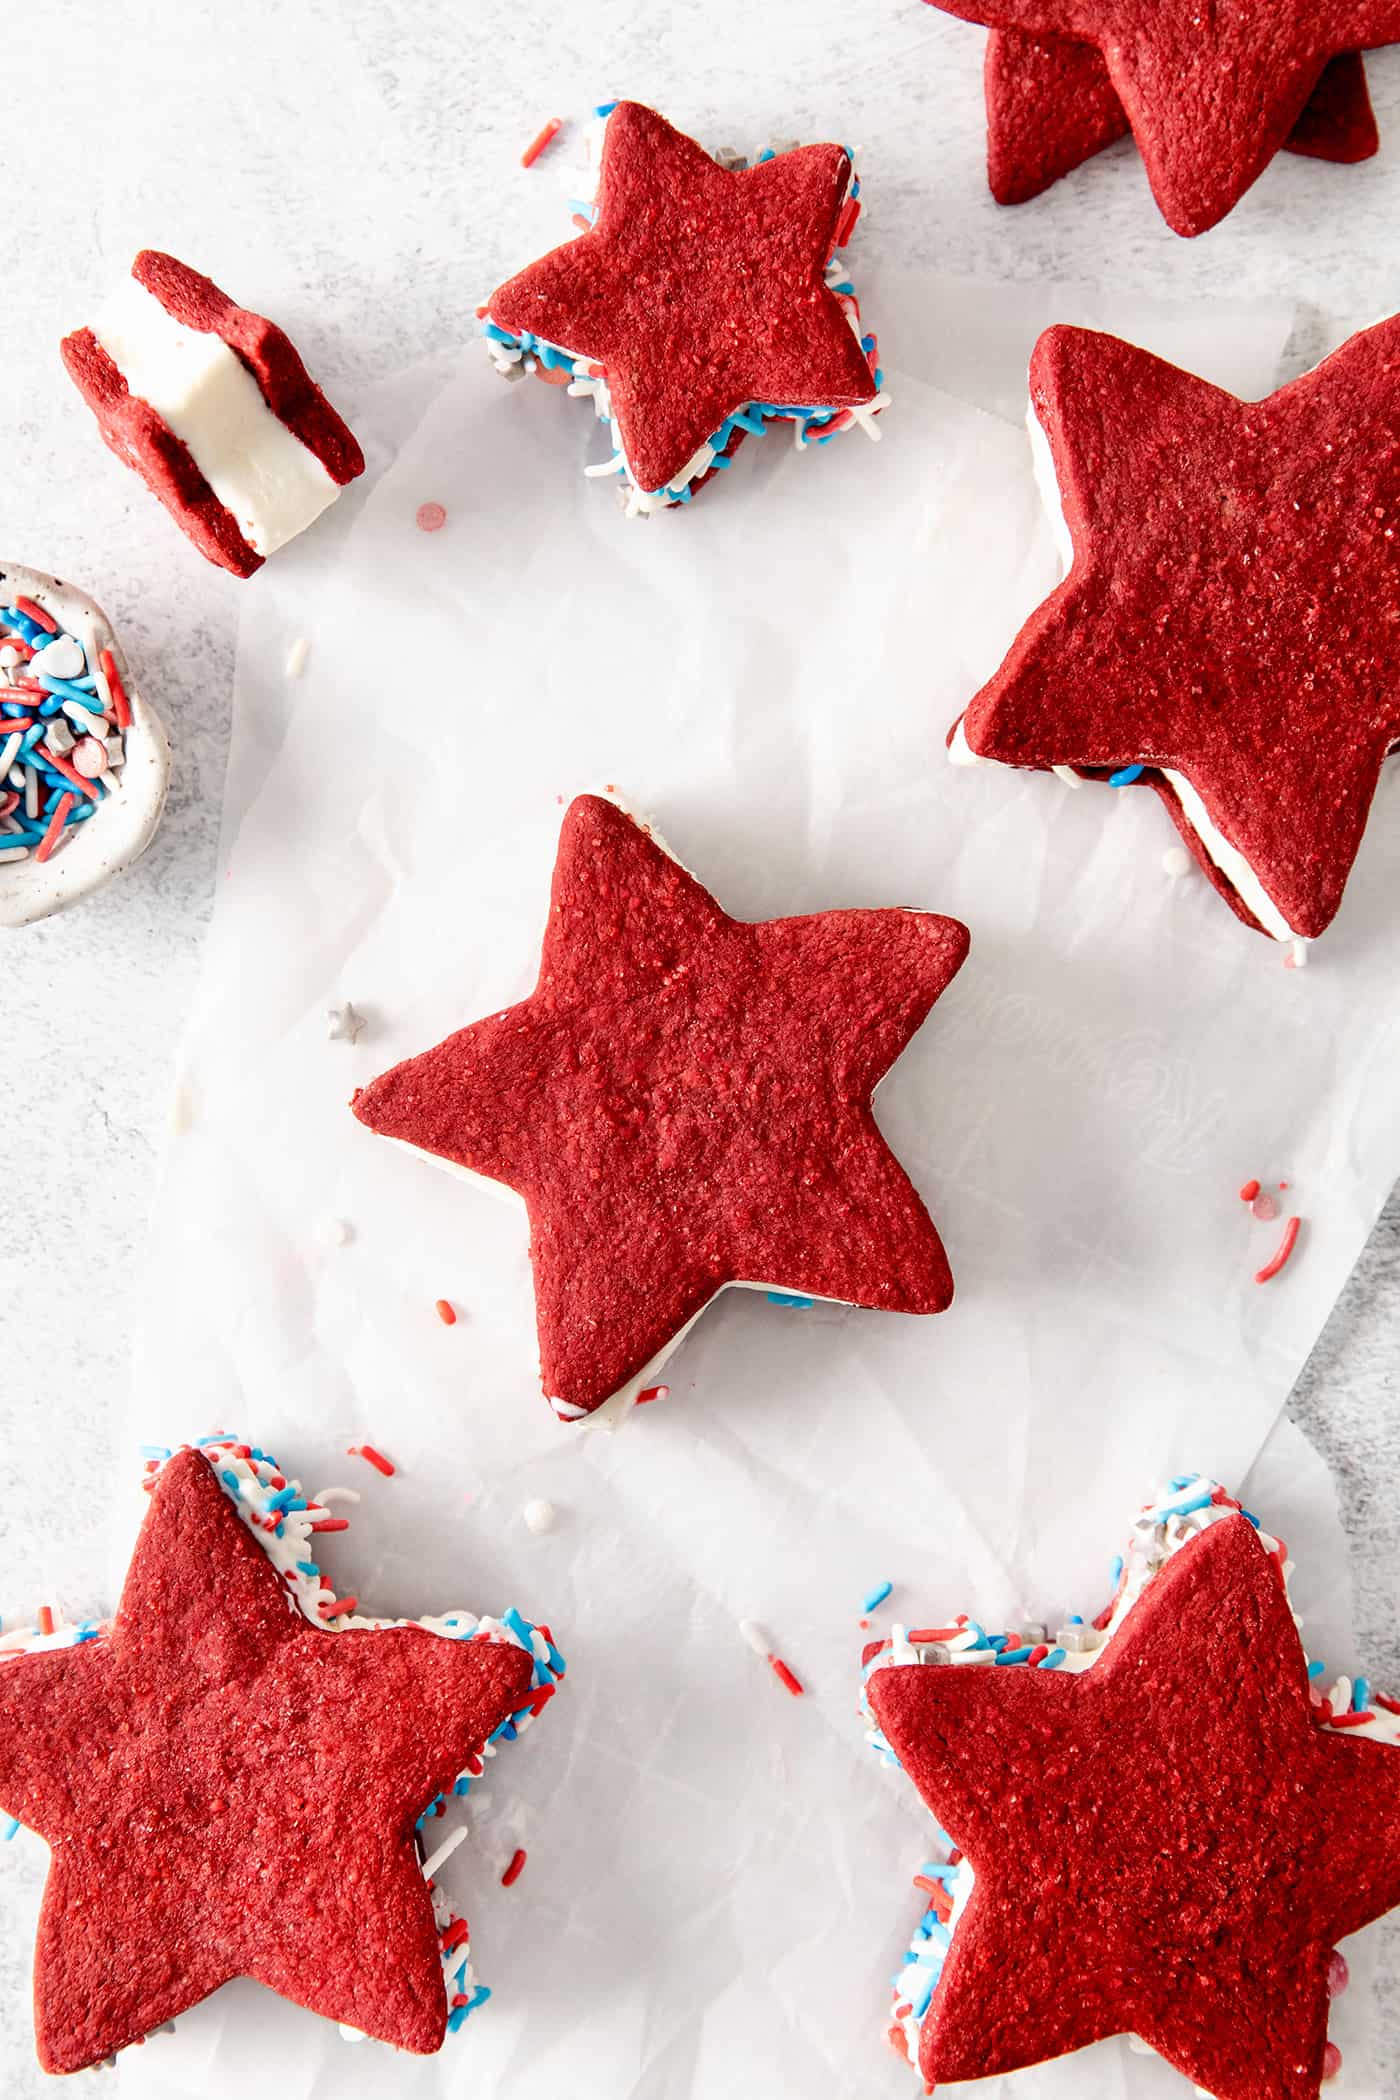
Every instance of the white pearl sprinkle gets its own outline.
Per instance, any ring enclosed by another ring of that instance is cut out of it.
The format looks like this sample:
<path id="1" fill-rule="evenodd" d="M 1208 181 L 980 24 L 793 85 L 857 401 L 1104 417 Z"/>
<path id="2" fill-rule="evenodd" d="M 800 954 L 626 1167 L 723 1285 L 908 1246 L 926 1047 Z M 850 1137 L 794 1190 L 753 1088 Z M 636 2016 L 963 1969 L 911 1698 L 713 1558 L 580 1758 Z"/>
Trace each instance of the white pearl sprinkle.
<path id="1" fill-rule="evenodd" d="M 305 668 L 309 655 L 310 645 L 306 636 L 299 636 L 290 644 L 285 663 L 285 674 L 289 680 L 300 677 Z"/>
<path id="2" fill-rule="evenodd" d="M 524 1522 L 531 1533 L 540 1534 L 550 1531 L 555 1521 L 556 1512 L 553 1505 L 547 1500 L 536 1498 L 526 1504 L 523 1511 Z"/>
<path id="3" fill-rule="evenodd" d="M 1163 853 L 1161 863 L 1163 871 L 1169 878 L 1174 880 L 1188 874 L 1191 864 L 1191 856 L 1183 846 L 1175 846 L 1168 849 Z"/>

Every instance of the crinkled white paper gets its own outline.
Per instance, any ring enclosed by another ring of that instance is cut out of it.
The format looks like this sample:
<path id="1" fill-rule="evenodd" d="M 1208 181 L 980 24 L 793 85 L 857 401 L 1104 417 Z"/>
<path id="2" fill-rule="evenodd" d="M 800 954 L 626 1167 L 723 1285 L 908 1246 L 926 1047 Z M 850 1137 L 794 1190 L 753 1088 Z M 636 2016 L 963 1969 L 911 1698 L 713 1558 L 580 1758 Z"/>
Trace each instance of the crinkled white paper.
<path id="1" fill-rule="evenodd" d="M 241 1984 L 120 2063 L 124 2088 L 231 2096 L 265 2073 L 283 2100 L 366 2094 L 664 2100 L 870 2100 L 919 2090 L 882 2046 L 888 1982 L 916 1915 L 927 1820 L 911 1788 L 866 1749 L 855 1713 L 863 1594 L 884 1577 L 897 1586 L 877 1620 L 1098 1608 L 1131 1514 L 1165 1474 L 1197 1467 L 1242 1482 L 1400 1167 L 1400 789 L 1386 781 L 1342 914 L 1303 972 L 1237 923 L 1201 878 L 1163 873 L 1174 835 L 1155 797 L 946 764 L 944 731 L 1057 574 L 1050 533 L 1038 513 L 1015 384 L 1038 326 L 1054 318 L 1106 323 L 1246 393 L 1275 382 L 1288 310 L 1183 310 L 865 276 L 895 398 L 877 447 L 855 432 L 808 458 L 768 435 L 686 514 L 628 523 L 580 464 L 605 450 L 586 410 L 557 389 L 497 379 L 480 350 L 381 387 L 358 416 L 372 474 L 248 588 L 221 887 L 154 1227 L 134 1428 L 143 1441 L 238 1426 L 313 1485 L 349 1480 L 365 1497 L 326 1563 L 378 1611 L 519 1607 L 551 1624 L 572 1665 L 567 1686 L 527 1741 L 502 1756 L 444 1881 L 471 1916 L 477 1970 L 498 1993 L 434 2062 L 393 2059 Z M 562 803 L 608 783 L 645 811 L 732 913 L 758 918 L 836 906 L 911 904 L 963 917 L 972 957 L 879 1093 L 880 1120 L 944 1232 L 959 1288 L 952 1311 L 931 1321 L 725 1295 L 669 1366 L 670 1393 L 610 1435 L 562 1428 L 538 1392 L 524 1220 L 360 1128 L 346 1106 L 354 1085 L 531 987 Z M 1336 1666 L 1350 1666 L 1340 1540 L 1322 1468 L 1291 1436 L 1251 1492 L 1270 1527 L 1317 1544 L 1299 1594 L 1324 1600 Z M 1182 2082 L 1118 2042 L 1017 2081 L 1015 2094 L 1165 2100 Z M 1307 1220 L 1293 1263 L 1267 1288 L 1251 1281 L 1282 1229 L 1253 1222 L 1236 1189 L 1257 1174 Z M 754 1617 L 808 1687 L 793 1700 L 735 1630 Z M 349 997 L 369 1020 L 357 1045 L 326 1041 L 325 1008 Z M 401 1466 L 389 1481 L 343 1453 L 365 1435 Z M 542 1537 L 520 1515 L 539 1495 L 560 1513 Z M 1348 2094 L 1370 2091 L 1347 2020 Z M 530 1859 L 513 1890 L 497 1879 L 517 1843 Z M 431 536 L 413 522 L 425 500 L 448 512 Z"/>

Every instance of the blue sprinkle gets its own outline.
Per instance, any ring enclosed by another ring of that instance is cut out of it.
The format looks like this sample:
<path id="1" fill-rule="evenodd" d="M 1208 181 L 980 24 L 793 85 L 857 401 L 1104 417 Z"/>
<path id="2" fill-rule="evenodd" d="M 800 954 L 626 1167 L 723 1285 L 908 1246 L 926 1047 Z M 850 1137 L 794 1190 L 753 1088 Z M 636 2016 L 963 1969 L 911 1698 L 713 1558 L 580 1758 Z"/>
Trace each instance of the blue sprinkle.
<path id="1" fill-rule="evenodd" d="M 1056 1669 L 1062 1664 L 1066 1656 L 1066 1651 L 1060 1647 L 1055 1647 L 1040 1662 L 1037 1667 L 1043 1669 Z"/>
<path id="2" fill-rule="evenodd" d="M 1068 1623 L 1074 1625 L 1083 1625 L 1084 1621 L 1081 1615 L 1076 1614 L 1069 1615 Z"/>
<path id="3" fill-rule="evenodd" d="M 926 2014 L 938 1979 L 936 1975 L 931 1975 L 919 1995 L 913 2002 L 912 2010 L 916 2019 L 921 2021 Z"/>
<path id="4" fill-rule="evenodd" d="M 886 1580 L 875 1587 L 865 1597 L 862 1608 L 865 1613 L 873 1612 L 892 1594 L 893 1585 L 892 1581 Z"/>
<path id="5" fill-rule="evenodd" d="M 788 1307 L 794 1309 L 808 1309 L 816 1302 L 810 1297 L 774 1291 L 768 1291 L 766 1297 L 769 1303 Z"/>
<path id="6" fill-rule="evenodd" d="M 1174 1516 L 1187 1515 L 1211 1506 L 1213 1499 L 1213 1489 L 1207 1488 L 1194 1495 L 1160 1505 L 1156 1513 L 1159 1518 Z"/>
<path id="7" fill-rule="evenodd" d="M 319 1575 L 318 1565 L 312 1561 L 299 1561 L 295 1563 L 299 1571 L 314 1579 Z"/>
<path id="8" fill-rule="evenodd" d="M 19 1819 L 10 1817 L 3 1831 L 3 1841 L 8 1842 L 16 1836 L 22 1826 Z"/>
<path id="9" fill-rule="evenodd" d="M 1141 763 L 1122 768 L 1109 776 L 1108 785 L 1114 788 L 1120 788 L 1134 783 L 1141 777 L 1146 768 Z"/>
<path id="10" fill-rule="evenodd" d="M 1320 1660 L 1309 1662 L 1307 1669 L 1307 1675 L 1310 1680 L 1316 1680 L 1324 1674 L 1325 1668 L 1324 1662 Z"/>
<path id="11" fill-rule="evenodd" d="M 1241 1509 L 1240 1513 L 1255 1530 L 1259 1530 L 1262 1528 L 1259 1519 L 1248 1510 Z"/>
<path id="12" fill-rule="evenodd" d="M 141 1445 L 139 1449 L 141 1457 L 163 1461 L 170 1459 L 171 1453 L 167 1447 L 152 1445 Z"/>
<path id="13" fill-rule="evenodd" d="M 1116 1585 L 1122 1577 L 1124 1563 L 1121 1556 L 1115 1556 L 1110 1565 L 1110 1574 L 1112 1583 Z"/>
<path id="14" fill-rule="evenodd" d="M 997 1665 L 1008 1664 L 1018 1664 L 1026 1661 L 1034 1651 L 1031 1646 L 1023 1646 L 1013 1650 L 1005 1650 L 997 1654 L 996 1661 Z"/>
<path id="15" fill-rule="evenodd" d="M 97 713 L 105 712 L 101 702 L 95 698 L 92 692 L 70 681 L 40 671 L 37 682 L 48 692 L 61 698 L 70 698 L 90 711 Z"/>
<path id="16" fill-rule="evenodd" d="M 1197 1476 L 1193 1475 L 1180 1475 L 1172 1477 L 1169 1484 L 1172 1491 L 1178 1492 L 1192 1485 Z"/>
<path id="17" fill-rule="evenodd" d="M 1351 1706 L 1351 1712 L 1360 1713 L 1368 1710 L 1370 1695 L 1370 1680 L 1359 1676 L 1354 1682 Z"/>
<path id="18" fill-rule="evenodd" d="M 594 115 L 600 119 L 608 117 L 617 106 L 616 98 L 615 100 L 595 106 Z"/>
<path id="19" fill-rule="evenodd" d="M 987 1643 L 995 1653 L 1000 1654 L 1011 1645 L 1011 1636 L 1007 1635 L 992 1636 Z"/>
<path id="20" fill-rule="evenodd" d="M 776 158 L 775 150 L 769 147 L 763 150 L 757 157 L 756 164 L 761 164 L 772 160 Z"/>
<path id="21" fill-rule="evenodd" d="M 238 1477 L 231 1469 L 222 1469 L 220 1475 L 220 1479 L 236 1499 L 241 1495 L 241 1489 Z"/>
<path id="22" fill-rule="evenodd" d="M 523 1618 L 516 1608 L 511 1605 L 502 1615 L 502 1623 L 507 1626 L 527 1650 L 531 1648 L 533 1628 Z"/>

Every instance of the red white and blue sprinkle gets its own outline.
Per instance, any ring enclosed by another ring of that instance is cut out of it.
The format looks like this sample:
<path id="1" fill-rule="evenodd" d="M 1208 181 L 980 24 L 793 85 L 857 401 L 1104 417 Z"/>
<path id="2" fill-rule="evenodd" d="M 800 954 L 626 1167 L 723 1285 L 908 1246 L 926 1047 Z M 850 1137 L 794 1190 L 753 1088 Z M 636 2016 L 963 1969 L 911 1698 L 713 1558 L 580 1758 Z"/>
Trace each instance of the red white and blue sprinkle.
<path id="1" fill-rule="evenodd" d="M 82 641 L 30 598 L 20 595 L 11 604 L 0 603 L 0 863 L 49 860 L 120 788 L 130 707 L 109 649 L 91 656 Z"/>

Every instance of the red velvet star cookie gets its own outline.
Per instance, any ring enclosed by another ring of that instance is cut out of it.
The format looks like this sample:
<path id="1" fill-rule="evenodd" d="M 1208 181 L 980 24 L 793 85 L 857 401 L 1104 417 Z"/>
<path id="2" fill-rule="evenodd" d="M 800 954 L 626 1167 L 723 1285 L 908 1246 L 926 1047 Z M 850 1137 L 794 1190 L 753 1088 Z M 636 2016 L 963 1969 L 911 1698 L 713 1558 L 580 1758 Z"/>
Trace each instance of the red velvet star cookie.
<path id="1" fill-rule="evenodd" d="M 898 1980 L 891 2040 L 932 2086 L 1013 2072 L 1120 2033 L 1137 2035 L 1215 2100 L 1312 2100 L 1339 2058 L 1327 2041 L 1328 1976 L 1340 1982 L 1334 1944 L 1400 1904 L 1400 1707 L 1343 1678 L 1326 1694 L 1313 1686 L 1284 1583 L 1285 1551 L 1217 1487 L 1185 1479 L 1140 1518 L 1116 1604 L 1090 1628 L 1075 1620 L 1050 1644 L 1042 1628 L 989 1639 L 972 1621 L 903 1635 L 869 1650 L 865 1697 L 876 1745 L 907 1771 L 953 1849 L 919 1880 L 932 1899 Z"/>
<path id="2" fill-rule="evenodd" d="M 859 209 L 850 153 L 835 143 L 797 147 L 744 167 L 723 166 L 652 110 L 624 100 L 607 114 L 598 165 L 596 215 L 588 230 L 500 285 L 481 312 L 484 331 L 502 361 L 539 360 L 548 377 L 571 379 L 574 392 L 589 392 L 615 432 L 617 465 L 639 509 L 686 499 L 769 414 L 795 419 L 802 437 L 817 443 L 878 401 L 874 338 L 863 336 L 851 288 L 827 273 L 835 249 L 846 241 Z"/>
<path id="3" fill-rule="evenodd" d="M 1033 37 L 1014 30 L 993 30 L 988 34 L 984 72 L 988 133 L 988 183 L 997 201 L 1008 206 L 1031 200 L 1078 166 L 1129 133 L 1131 126 L 1099 49 L 1061 37 Z M 1379 140 L 1361 53 L 1348 53 L 1329 61 L 1283 147 L 1292 153 L 1339 163 L 1356 163 L 1377 153 Z"/>
<path id="4" fill-rule="evenodd" d="M 560 1417 L 572 1420 L 643 1390 L 688 1327 L 720 1289 L 736 1283 L 905 1312 L 942 1311 L 954 1288 L 944 1249 L 917 1193 L 879 1134 L 870 1096 L 964 960 L 969 934 L 958 921 L 910 910 L 846 910 L 752 924 L 731 919 L 645 828 L 608 800 L 586 795 L 571 803 L 562 828 L 538 983 L 531 997 L 390 1070 L 354 1096 L 353 1111 L 371 1129 L 514 1189 L 529 1213 L 543 1387 Z"/>
<path id="5" fill-rule="evenodd" d="M 236 1976 L 249 1976 L 310 2010 L 408 2051 L 432 2052 L 472 2006 L 464 1926 L 433 1896 L 415 1834 L 419 1815 L 447 1791 L 464 1792 L 492 1738 L 529 1722 L 563 1666 L 545 1636 L 512 1613 L 504 1623 L 457 1614 L 425 1624 L 363 1621 L 320 1581 L 312 1532 L 333 1523 L 261 1454 L 225 1438 L 152 1465 L 149 1509 L 111 1626 L 41 1627 L 0 1652 L 0 1803 L 48 1842 L 52 1857 L 38 1928 L 33 1992 L 39 2061 L 48 2072 L 75 2072 L 141 2039 Z"/>
<path id="6" fill-rule="evenodd" d="M 1382 765 L 1400 734 L 1400 317 L 1358 334 L 1317 368 L 1261 402 L 1245 402 L 1112 336 L 1060 326 L 1042 335 L 1031 360 L 1032 437 L 1047 440 L 1074 555 L 1067 577 L 1027 622 L 1000 670 L 971 702 L 952 738 L 952 756 L 1107 773 L 1116 787 L 1141 779 L 1158 791 L 1203 870 L 1242 919 L 1282 940 L 1319 935 L 1335 915 L 1360 844 Z"/>
<path id="7" fill-rule="evenodd" d="M 1158 204 L 1173 230 L 1187 236 L 1207 231 L 1231 210 L 1289 138 L 1330 59 L 1400 39 L 1400 0 L 1234 0 L 1230 6 L 1202 6 L 1199 0 L 931 0 L 949 14 L 1037 39 L 1066 37 L 1098 49 L 1137 142 Z"/>

